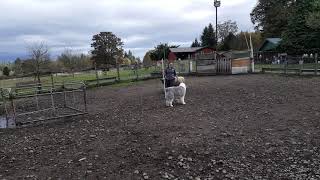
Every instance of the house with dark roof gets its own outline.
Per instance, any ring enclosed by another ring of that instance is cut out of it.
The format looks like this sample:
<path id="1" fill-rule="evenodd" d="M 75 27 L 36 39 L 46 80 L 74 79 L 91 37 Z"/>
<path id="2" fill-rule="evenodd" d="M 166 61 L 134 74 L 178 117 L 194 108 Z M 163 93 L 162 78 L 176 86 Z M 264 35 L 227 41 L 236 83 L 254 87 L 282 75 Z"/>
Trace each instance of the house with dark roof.
<path id="1" fill-rule="evenodd" d="M 271 51 L 276 51 L 279 46 L 280 42 L 281 42 L 281 38 L 267 38 L 261 46 L 258 51 L 262 52 Z"/>
<path id="2" fill-rule="evenodd" d="M 215 51 L 215 49 L 207 47 L 188 47 L 184 48 L 170 48 L 170 52 L 168 58 L 170 62 L 172 62 L 179 59 L 183 60 L 190 59 L 195 59 L 197 55 L 206 54 L 213 54 Z"/>

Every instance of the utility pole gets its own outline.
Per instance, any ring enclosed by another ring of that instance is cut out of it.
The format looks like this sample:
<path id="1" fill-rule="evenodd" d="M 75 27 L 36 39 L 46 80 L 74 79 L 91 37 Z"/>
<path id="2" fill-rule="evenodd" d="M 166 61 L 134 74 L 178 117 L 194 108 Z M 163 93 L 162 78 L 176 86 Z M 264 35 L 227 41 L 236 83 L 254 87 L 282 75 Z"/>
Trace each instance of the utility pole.
<path id="1" fill-rule="evenodd" d="M 215 0 L 214 3 L 214 5 L 216 9 L 216 48 L 218 45 L 218 26 L 217 28 L 218 24 L 218 7 L 222 6 L 221 5 L 221 1 L 217 0 Z"/>

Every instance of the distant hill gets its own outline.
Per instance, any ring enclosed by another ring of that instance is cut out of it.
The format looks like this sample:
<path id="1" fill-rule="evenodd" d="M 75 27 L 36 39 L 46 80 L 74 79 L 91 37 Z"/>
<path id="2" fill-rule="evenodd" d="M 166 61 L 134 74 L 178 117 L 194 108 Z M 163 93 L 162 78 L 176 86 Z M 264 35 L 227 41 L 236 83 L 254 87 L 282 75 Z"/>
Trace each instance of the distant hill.
<path id="1" fill-rule="evenodd" d="M 12 54 L 4 53 L 0 52 L 0 63 L 3 62 L 11 62 L 15 61 L 18 57 L 21 59 L 26 59 L 27 57 L 27 55 L 25 54 Z"/>

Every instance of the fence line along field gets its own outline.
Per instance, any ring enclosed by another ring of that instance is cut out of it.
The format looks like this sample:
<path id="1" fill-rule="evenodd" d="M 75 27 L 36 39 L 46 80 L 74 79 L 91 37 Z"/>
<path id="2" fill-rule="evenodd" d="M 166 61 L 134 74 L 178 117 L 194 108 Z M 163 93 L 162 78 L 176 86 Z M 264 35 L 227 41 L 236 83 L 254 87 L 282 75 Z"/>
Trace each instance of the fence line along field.
<path id="1" fill-rule="evenodd" d="M 71 82 L 88 82 L 87 85 L 96 84 L 98 82 L 102 84 L 106 81 L 108 83 L 113 81 L 118 78 L 117 69 L 111 69 L 108 71 L 104 71 L 100 70 L 96 71 L 92 70 L 93 71 L 86 71 L 71 73 L 55 73 L 41 76 L 41 84 L 50 84 L 54 83 Z M 156 64 L 150 67 L 137 67 L 139 68 L 132 67 L 128 67 L 120 68 L 119 75 L 121 80 L 125 81 L 145 79 L 153 76 L 153 74 L 159 75 L 161 71 L 161 64 Z M 37 83 L 36 76 L 29 76 L 27 77 L 21 77 L 6 79 L 0 79 L 0 87 L 14 87 L 27 84 L 33 84 Z M 175 63 L 175 67 L 178 74 L 188 74 L 196 71 L 196 62 L 191 63 L 192 67 L 190 67 L 190 61 L 180 61 Z"/>
<path id="2" fill-rule="evenodd" d="M 26 178 L 41 179 L 110 179 L 177 179 L 320 179 L 320 125 L 319 121 L 320 113 L 320 82 L 318 78 L 291 77 L 265 74 L 261 75 L 196 77 L 186 77 L 187 88 L 186 105 L 177 105 L 173 108 L 166 108 L 164 99 L 159 80 L 150 80 L 127 86 L 107 86 L 88 90 L 88 108 L 89 114 L 39 126 L 17 129 L 0 129 L 0 178 L 9 179 L 22 179 Z"/>
<path id="3" fill-rule="evenodd" d="M 54 82 L 59 83 L 63 82 L 86 81 L 96 80 L 97 78 L 97 74 L 99 79 L 102 79 L 110 77 L 117 77 L 117 70 L 113 69 L 109 71 L 99 71 L 96 73 L 95 71 L 90 71 L 71 73 L 56 73 L 51 77 L 51 75 L 43 75 L 41 78 L 41 83 L 46 84 L 51 84 L 52 82 L 52 77 Z M 137 78 L 137 74 L 138 74 L 138 78 L 148 77 L 153 72 L 158 69 L 156 67 L 153 67 L 149 68 L 140 68 L 136 71 L 131 69 L 121 69 L 120 72 L 120 79 L 122 80 L 126 80 L 133 79 Z M 0 86 L 3 87 L 16 87 L 17 84 L 29 84 L 34 83 L 36 82 L 35 77 L 20 77 L 22 78 L 18 78 L 4 79 L 0 80 Z"/>

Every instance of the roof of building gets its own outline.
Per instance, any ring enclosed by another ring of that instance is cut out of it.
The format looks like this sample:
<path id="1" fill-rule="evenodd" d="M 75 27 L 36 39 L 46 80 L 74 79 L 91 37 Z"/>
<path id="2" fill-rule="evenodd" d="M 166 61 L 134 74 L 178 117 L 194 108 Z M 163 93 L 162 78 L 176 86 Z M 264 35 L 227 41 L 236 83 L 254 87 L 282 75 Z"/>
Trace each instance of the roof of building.
<path id="1" fill-rule="evenodd" d="M 186 53 L 190 52 L 188 53 L 196 52 L 204 48 L 205 47 L 187 47 L 183 48 L 170 48 L 170 51 L 174 53 Z"/>
<path id="2" fill-rule="evenodd" d="M 233 59 L 243 58 L 250 57 L 250 51 L 236 51 L 230 50 L 232 51 L 224 51 L 216 52 L 220 55 L 222 55 L 228 58 Z"/>
<path id="3" fill-rule="evenodd" d="M 259 49 L 259 51 L 268 51 L 273 50 L 277 48 L 281 40 L 281 38 L 267 38 Z"/>
<path id="4" fill-rule="evenodd" d="M 279 43 L 281 40 L 281 38 L 268 38 L 265 40 L 267 40 L 275 44 L 279 44 Z"/>

